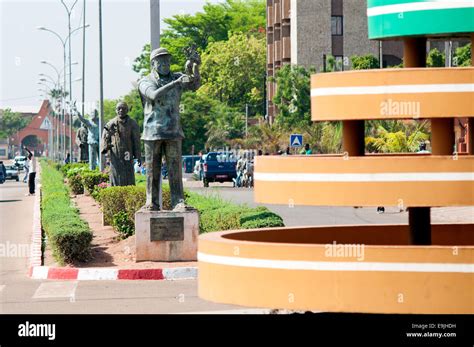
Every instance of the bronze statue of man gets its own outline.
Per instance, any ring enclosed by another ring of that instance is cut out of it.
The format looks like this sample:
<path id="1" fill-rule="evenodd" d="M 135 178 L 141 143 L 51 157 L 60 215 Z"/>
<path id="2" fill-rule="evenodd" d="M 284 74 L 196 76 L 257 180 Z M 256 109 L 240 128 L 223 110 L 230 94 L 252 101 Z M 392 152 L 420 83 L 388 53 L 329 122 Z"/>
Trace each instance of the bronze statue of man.
<path id="1" fill-rule="evenodd" d="M 108 154 L 111 168 L 110 173 L 110 181 L 112 186 L 120 186 L 135 185 L 135 179 L 133 167 L 134 159 L 141 160 L 140 149 L 140 131 L 137 122 L 128 115 L 129 108 L 125 102 L 119 102 L 116 107 L 116 112 L 117 116 L 108 122 L 104 127 L 101 145 L 102 147 L 101 154 Z"/>
<path id="2" fill-rule="evenodd" d="M 78 145 L 79 149 L 79 161 L 82 162 L 88 162 L 88 131 L 85 125 L 81 121 L 81 127 L 77 130 L 76 137 L 76 144 Z"/>
<path id="3" fill-rule="evenodd" d="M 100 135 L 99 126 L 99 120 L 98 111 L 94 110 L 92 117 L 89 119 L 84 118 L 80 113 L 76 111 L 77 116 L 87 129 L 88 131 L 88 139 L 89 153 L 88 157 L 89 161 L 89 167 L 91 170 L 95 170 L 99 163 L 99 139 Z"/>
<path id="4" fill-rule="evenodd" d="M 198 53 L 193 51 L 193 60 L 186 63 L 186 74 L 178 73 L 172 73 L 170 69 L 171 55 L 165 48 L 159 48 L 152 51 L 150 55 L 151 67 L 151 73 L 139 81 L 138 88 L 142 100 L 144 111 L 144 128 L 142 138 L 144 140 L 145 158 L 147 170 L 147 189 L 145 210 L 159 210 L 160 179 L 162 156 L 164 155 L 168 170 L 172 209 L 180 209 L 184 207 L 184 200 L 181 163 L 183 131 L 181 126 L 179 110 L 182 92 L 186 90 L 197 90 L 200 85 L 199 65 L 200 61 Z"/>

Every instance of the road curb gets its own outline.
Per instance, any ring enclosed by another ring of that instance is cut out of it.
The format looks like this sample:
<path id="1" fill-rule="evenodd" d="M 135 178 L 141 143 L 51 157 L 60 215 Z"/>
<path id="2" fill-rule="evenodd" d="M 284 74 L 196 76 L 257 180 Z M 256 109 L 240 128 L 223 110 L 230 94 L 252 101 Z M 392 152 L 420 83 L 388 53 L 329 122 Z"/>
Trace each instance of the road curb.
<path id="1" fill-rule="evenodd" d="M 167 268 L 145 269 L 125 269 L 103 268 L 78 268 L 60 267 L 38 266 L 32 266 L 29 271 L 31 279 L 53 280 L 105 280 L 176 280 L 197 279 L 197 267 L 181 267 Z"/>
<path id="2" fill-rule="evenodd" d="M 33 215 L 33 225 L 30 251 L 29 268 L 42 265 L 42 238 L 41 215 L 41 184 L 39 183 L 36 186 L 36 193 L 34 198 Z M 37 178 L 35 182 L 40 182 L 41 172 L 40 166 L 41 165 L 37 164 Z"/>
<path id="3" fill-rule="evenodd" d="M 105 268 L 85 268 L 63 267 L 56 267 L 42 266 L 42 238 L 41 215 L 41 183 L 36 184 L 36 191 L 33 210 L 33 225 L 28 272 L 28 276 L 33 279 L 50 280 L 148 280 L 174 280 L 197 279 L 197 267 L 177 267 L 165 268 L 143 269 L 127 269 Z M 37 175 L 37 182 L 40 182 L 41 172 L 40 164 L 38 166 Z"/>

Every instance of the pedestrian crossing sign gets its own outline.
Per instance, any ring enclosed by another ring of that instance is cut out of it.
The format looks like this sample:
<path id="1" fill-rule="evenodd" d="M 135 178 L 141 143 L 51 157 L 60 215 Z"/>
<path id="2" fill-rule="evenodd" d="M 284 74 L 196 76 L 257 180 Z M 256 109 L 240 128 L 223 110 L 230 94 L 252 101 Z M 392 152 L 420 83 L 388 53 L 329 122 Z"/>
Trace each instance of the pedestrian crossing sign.
<path id="1" fill-rule="evenodd" d="M 302 147 L 303 143 L 303 135 L 299 134 L 291 134 L 290 137 L 290 146 L 293 147 Z"/>

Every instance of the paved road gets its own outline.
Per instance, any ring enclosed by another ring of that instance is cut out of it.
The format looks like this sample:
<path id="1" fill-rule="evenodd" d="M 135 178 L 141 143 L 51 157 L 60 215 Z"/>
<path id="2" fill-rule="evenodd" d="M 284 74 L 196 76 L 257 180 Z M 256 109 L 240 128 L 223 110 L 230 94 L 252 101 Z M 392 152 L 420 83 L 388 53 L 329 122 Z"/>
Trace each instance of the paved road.
<path id="1" fill-rule="evenodd" d="M 175 281 L 53 281 L 30 280 L 26 275 L 28 264 L 28 253 L 18 256 L 0 257 L 0 313 L 190 313 L 194 312 L 205 313 L 223 312 L 228 313 L 264 313 L 268 310 L 249 311 L 245 308 L 235 306 L 216 304 L 204 301 L 197 297 L 197 284 L 195 280 Z M 286 225 L 290 226 L 303 225 L 380 223 L 407 223 L 407 213 L 399 213 L 393 209 L 387 209 L 386 214 L 378 215 L 373 208 L 356 209 L 352 208 L 284 206 L 272 204 L 271 209 L 283 217 Z M 3 249 L 13 246 L 25 248 L 29 246 L 32 229 L 33 203 L 34 197 L 25 196 L 27 185 L 21 182 L 8 181 L 0 186 L 0 244 Z M 195 183 L 193 188 L 189 189 L 205 194 L 215 194 L 238 203 L 246 203 L 250 206 L 257 206 L 253 201 L 253 191 L 248 189 L 238 189 L 217 185 L 208 189 L 197 188 Z M 472 220 L 474 213 L 471 207 L 459 209 L 437 209 L 438 219 L 444 215 L 451 221 L 463 221 L 468 215 Z"/>
<path id="2" fill-rule="evenodd" d="M 282 217 L 286 226 L 299 226 L 347 224 L 408 224 L 408 213 L 404 211 L 401 213 L 397 207 L 385 207 L 386 212 L 382 214 L 378 214 L 375 207 L 356 208 L 352 207 L 312 206 L 295 206 L 291 207 L 287 205 L 273 205 L 265 204 L 268 208 Z M 245 188 L 233 188 L 230 183 L 211 183 L 209 188 L 203 188 L 201 182 L 194 182 L 190 181 L 185 183 L 188 189 L 195 192 L 206 195 L 215 196 L 241 204 L 246 204 L 251 207 L 261 206 L 264 204 L 258 204 L 254 202 L 253 190 Z M 474 206 L 466 207 L 454 207 L 432 208 L 432 223 L 474 223 Z"/>
<path id="3" fill-rule="evenodd" d="M 239 313 L 242 308 L 234 306 L 217 304 L 204 301 L 197 297 L 197 282 L 193 280 L 170 281 L 50 281 L 32 280 L 27 277 L 28 259 L 29 252 L 17 258 L 11 251 L 0 258 L 0 313 L 179 313 L 202 312 L 231 312 Z M 0 186 L 0 247 L 19 250 L 29 246 L 32 229 L 33 203 L 34 197 L 25 196 L 27 185 L 21 182 L 8 181 Z"/>

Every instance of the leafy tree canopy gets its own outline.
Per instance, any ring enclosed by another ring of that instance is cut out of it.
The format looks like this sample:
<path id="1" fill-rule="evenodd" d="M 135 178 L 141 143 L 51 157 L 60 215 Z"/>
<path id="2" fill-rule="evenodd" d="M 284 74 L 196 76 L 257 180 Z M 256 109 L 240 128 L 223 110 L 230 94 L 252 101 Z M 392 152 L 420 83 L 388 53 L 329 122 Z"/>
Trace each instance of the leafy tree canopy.
<path id="1" fill-rule="evenodd" d="M 284 65 L 276 74 L 277 91 L 273 99 L 273 101 L 278 110 L 276 121 L 286 128 L 293 128 L 304 125 L 311 125 L 311 120 L 310 111 L 311 107 L 310 100 L 310 75 L 316 72 L 313 68 L 307 69 L 301 66 L 293 65 Z"/>
<path id="2" fill-rule="evenodd" d="M 265 64 L 266 58 L 265 39 L 249 36 L 239 33 L 231 36 L 228 41 L 223 41 L 211 43 L 202 58 L 202 66 L 201 71 L 203 84 L 198 92 L 199 93 L 208 95 L 232 107 L 244 108 L 245 104 L 260 105 L 263 112 L 263 106 L 265 83 Z"/>
<path id="3" fill-rule="evenodd" d="M 265 36 L 266 19 L 266 2 L 263 0 L 226 0 L 224 3 L 214 4 L 207 3 L 203 8 L 203 12 L 199 12 L 193 15 L 176 15 L 171 18 L 163 19 L 169 28 L 163 30 L 160 40 L 162 46 L 168 49 L 173 56 L 172 63 L 172 71 L 180 71 L 182 70 L 186 60 L 183 49 L 192 43 L 196 44 L 199 52 L 205 52 L 211 42 L 227 41 L 233 33 L 244 32 L 262 38 Z M 149 63 L 150 45 L 146 44 L 142 53 L 135 61 L 133 69 L 143 75 L 149 74 Z"/>
<path id="4" fill-rule="evenodd" d="M 10 108 L 6 108 L 2 113 L 0 117 L 0 138 L 7 138 L 13 135 L 20 130 L 27 126 L 31 120 L 31 117 L 22 117 L 20 113 L 12 112 Z"/>

